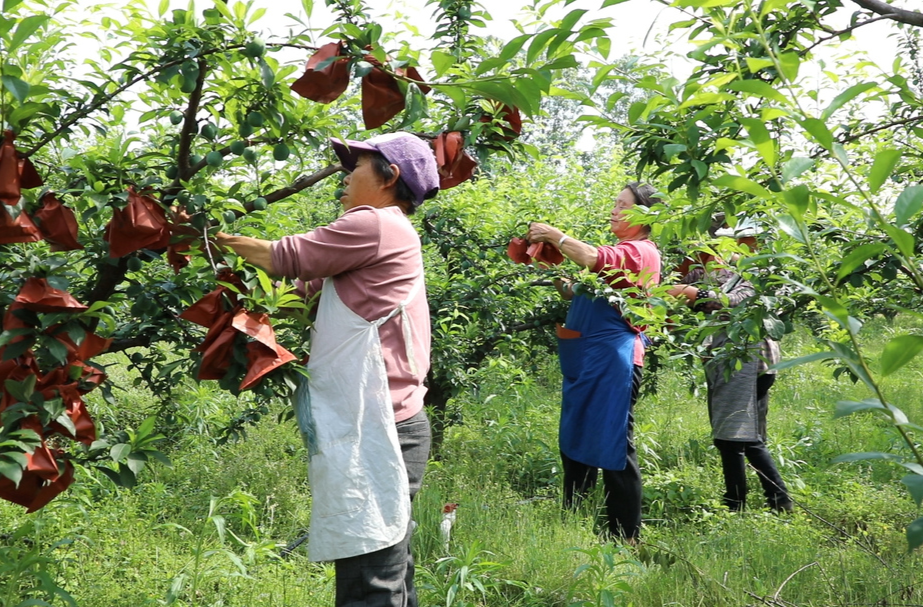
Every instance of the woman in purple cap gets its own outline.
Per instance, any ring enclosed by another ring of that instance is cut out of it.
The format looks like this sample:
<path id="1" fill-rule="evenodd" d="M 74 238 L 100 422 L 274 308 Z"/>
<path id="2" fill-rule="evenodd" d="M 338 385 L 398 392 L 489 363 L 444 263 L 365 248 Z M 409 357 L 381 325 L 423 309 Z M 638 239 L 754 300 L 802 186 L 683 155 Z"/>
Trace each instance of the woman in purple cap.
<path id="1" fill-rule="evenodd" d="M 336 221 L 307 233 L 270 241 L 218 233 L 216 241 L 272 274 L 298 280 L 308 298 L 320 291 L 316 322 L 311 332 L 309 378 L 299 389 L 295 399 L 296 415 L 308 448 L 312 504 L 308 555 L 315 561 L 336 561 L 336 606 L 417 606 L 411 550 L 411 501 L 420 487 L 430 448 L 430 424 L 423 409 L 424 381 L 430 365 L 430 321 L 425 289 L 420 239 L 407 217 L 438 191 L 439 177 L 433 153 L 428 145 L 411 134 L 395 133 L 360 141 L 331 141 L 334 149 L 348 175 L 341 201 L 345 211 Z"/>

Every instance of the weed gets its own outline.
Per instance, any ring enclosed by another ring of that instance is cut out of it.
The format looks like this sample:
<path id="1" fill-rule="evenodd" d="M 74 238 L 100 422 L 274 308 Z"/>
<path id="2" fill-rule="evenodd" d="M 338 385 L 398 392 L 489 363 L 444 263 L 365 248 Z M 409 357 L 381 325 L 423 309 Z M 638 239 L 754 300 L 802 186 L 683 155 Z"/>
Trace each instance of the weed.
<path id="1" fill-rule="evenodd" d="M 618 605 L 628 605 L 632 589 L 626 579 L 636 574 L 641 565 L 631 554 L 627 548 L 610 544 L 604 544 L 585 549 L 575 548 L 571 549 L 589 558 L 589 562 L 579 566 L 574 573 L 574 580 L 568 592 L 567 607 L 614 607 Z"/>

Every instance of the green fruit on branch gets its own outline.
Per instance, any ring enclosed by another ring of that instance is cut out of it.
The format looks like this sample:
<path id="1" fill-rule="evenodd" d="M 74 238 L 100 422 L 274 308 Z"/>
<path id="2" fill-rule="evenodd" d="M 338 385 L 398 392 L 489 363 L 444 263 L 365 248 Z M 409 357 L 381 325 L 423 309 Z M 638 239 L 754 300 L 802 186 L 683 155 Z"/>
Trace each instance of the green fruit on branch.
<path id="1" fill-rule="evenodd" d="M 170 122 L 174 125 L 179 125 L 184 119 L 184 115 L 181 111 L 173 110 L 169 115 Z"/>
<path id="2" fill-rule="evenodd" d="M 290 155 L 290 150 L 288 146 L 284 143 L 278 143 L 273 149 L 273 156 L 275 160 L 279 161 L 283 161 L 287 159 Z"/>
<path id="3" fill-rule="evenodd" d="M 206 156 L 206 162 L 209 166 L 217 168 L 221 166 L 223 162 L 223 158 L 222 154 L 218 151 L 211 151 Z"/>
<path id="4" fill-rule="evenodd" d="M 229 224 L 234 222 L 237 218 L 236 212 L 228 210 L 223 213 L 223 218 L 225 222 Z"/>
<path id="5" fill-rule="evenodd" d="M 168 179 L 175 179 L 178 174 L 178 167 L 174 165 L 167 167 L 165 173 Z"/>
<path id="6" fill-rule="evenodd" d="M 246 147 L 243 151 L 243 156 L 246 161 L 251 164 L 256 163 L 257 159 L 257 152 L 255 148 L 251 147 Z"/>
<path id="7" fill-rule="evenodd" d="M 255 37 L 247 43 L 242 51 L 245 56 L 255 58 L 263 56 L 266 46 L 264 41 L 257 37 Z"/>
<path id="8" fill-rule="evenodd" d="M 257 197 L 253 202 L 253 208 L 256 210 L 265 210 L 268 205 L 268 201 L 263 197 Z"/>
<path id="9" fill-rule="evenodd" d="M 134 272 L 140 271 L 143 265 L 142 261 L 137 257 L 131 257 L 128 261 L 127 266 L 128 270 Z"/>
<path id="10" fill-rule="evenodd" d="M 200 163 L 203 159 L 202 155 L 196 154 L 192 154 L 189 159 L 191 165 L 196 165 Z"/>
<path id="11" fill-rule="evenodd" d="M 238 132 L 239 136 L 244 138 L 248 138 L 252 135 L 254 131 L 253 127 L 249 124 L 243 121 L 238 128 Z"/>
<path id="12" fill-rule="evenodd" d="M 236 155 L 242 155 L 246 147 L 246 143 L 242 140 L 236 140 L 230 144 L 230 151 Z"/>
<path id="13" fill-rule="evenodd" d="M 215 124 L 210 123 L 206 123 L 201 129 L 201 133 L 206 139 L 210 140 L 214 140 L 218 133 L 218 129 Z"/>
<path id="14" fill-rule="evenodd" d="M 255 127 L 261 127 L 264 122 L 264 118 L 263 114 L 257 111 L 251 111 L 247 116 L 246 120 L 249 125 Z"/>

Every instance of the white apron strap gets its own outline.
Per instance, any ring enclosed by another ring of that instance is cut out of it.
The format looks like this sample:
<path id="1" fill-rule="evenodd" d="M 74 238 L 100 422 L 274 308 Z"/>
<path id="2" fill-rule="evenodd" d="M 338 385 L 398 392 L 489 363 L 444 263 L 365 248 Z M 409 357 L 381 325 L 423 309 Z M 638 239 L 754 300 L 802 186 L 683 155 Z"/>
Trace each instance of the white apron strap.
<path id="1" fill-rule="evenodd" d="M 414 357 L 412 326 L 406 307 L 415 297 L 424 283 L 422 273 L 414 282 L 412 289 L 406 298 L 398 304 L 399 305 L 387 315 L 374 322 L 375 327 L 379 327 L 399 313 L 401 314 L 402 329 L 405 346 L 405 350 L 408 360 L 411 372 L 414 376 L 418 374 L 418 368 Z"/>

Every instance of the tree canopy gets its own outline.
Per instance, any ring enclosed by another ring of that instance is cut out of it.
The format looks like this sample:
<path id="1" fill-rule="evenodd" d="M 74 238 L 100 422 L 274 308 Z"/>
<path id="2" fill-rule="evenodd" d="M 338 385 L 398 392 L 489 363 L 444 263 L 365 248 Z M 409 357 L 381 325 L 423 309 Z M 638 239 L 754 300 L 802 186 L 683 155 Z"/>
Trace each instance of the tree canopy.
<path id="1" fill-rule="evenodd" d="M 0 492 L 30 508 L 40 507 L 70 483 L 74 464 L 96 465 L 117 482 L 130 484 L 149 459 L 158 457 L 156 424 L 97 432 L 83 395 L 97 387 L 114 399 L 97 356 L 123 352 L 168 410 L 170 388 L 187 376 L 217 380 L 221 389 L 249 394 L 240 423 L 265 413 L 265 400 L 293 390 L 306 349 L 302 335 L 311 318 L 293 290 L 209 245 L 208 234 L 220 229 L 271 239 L 334 218 L 338 168 L 331 160 L 327 139 L 361 137 L 365 131 L 409 130 L 432 140 L 445 187 L 486 188 L 476 179 L 510 171 L 551 189 L 567 180 L 533 173 L 520 161 L 562 145 L 561 126 L 529 135 L 530 119 L 551 114 L 616 133 L 631 174 L 659 184 L 671 205 L 646 217 L 663 249 L 705 238 L 715 223 L 753 221 L 766 232 L 762 249 L 740 263 L 766 294 L 734 327 L 739 340 L 782 336 L 797 314 L 823 314 L 818 351 L 810 356 L 865 385 L 871 397 L 837 404 L 837 416 L 870 410 L 890 420 L 906 445 L 901 453 L 845 454 L 842 459 L 887 458 L 908 469 L 904 481 L 917 504 L 923 502 L 923 461 L 913 425 L 889 396 L 884 379 L 923 350 L 923 335 L 895 335 L 878 362 L 867 359 L 859 339 L 863 319 L 880 312 L 915 314 L 923 287 L 923 186 L 919 186 L 922 69 L 918 57 L 922 13 L 878 0 L 678 0 L 671 4 L 688 15 L 669 29 L 692 43 L 690 76 L 672 77 L 658 58 L 612 56 L 611 21 L 563 0 L 537 5 L 537 23 L 506 43 L 482 34 L 488 11 L 471 0 L 430 0 L 436 31 L 426 42 L 406 31 L 385 31 L 361 0 L 327 0 L 337 18 L 319 33 L 307 25 L 313 2 L 304 2 L 285 33 L 260 31 L 261 10 L 239 1 L 169 11 L 167 2 L 152 16 L 141 1 L 77 22 L 74 1 L 5 0 L 0 25 L 0 113 L 6 133 L 0 153 L 0 309 L 4 310 L 0 349 Z M 497 192 L 491 209 L 433 204 L 418 219 L 427 247 L 436 345 L 429 403 L 442 408 L 470 371 L 498 351 L 525 354 L 551 346 L 543 329 L 561 315 L 560 304 L 529 286 L 544 283 L 548 272 L 508 264 L 504 247 L 535 211 L 552 215 L 533 192 Z M 855 30 L 880 21 L 891 22 L 906 54 L 877 67 L 848 54 L 806 74 L 818 48 L 848 40 Z M 679 330 L 664 331 L 672 304 L 657 292 L 639 311 L 666 347 L 695 352 L 693 337 L 717 328 L 705 318 L 684 316 Z M 567 183 L 561 220 L 592 235 L 590 205 Z M 184 207 L 204 244 L 186 248 L 171 236 L 172 207 Z M 79 61 L 70 51 L 85 36 L 102 41 L 98 55 Z M 623 170 L 585 169 L 584 177 L 616 188 Z M 908 528 L 910 546 L 923 544 L 923 518 Z M 835 12 L 853 10 L 848 28 L 828 26 Z M 544 17 L 551 6 L 566 9 L 560 21 Z M 569 159 L 558 167 L 581 175 Z M 625 1 L 600 0 L 602 9 Z"/>

